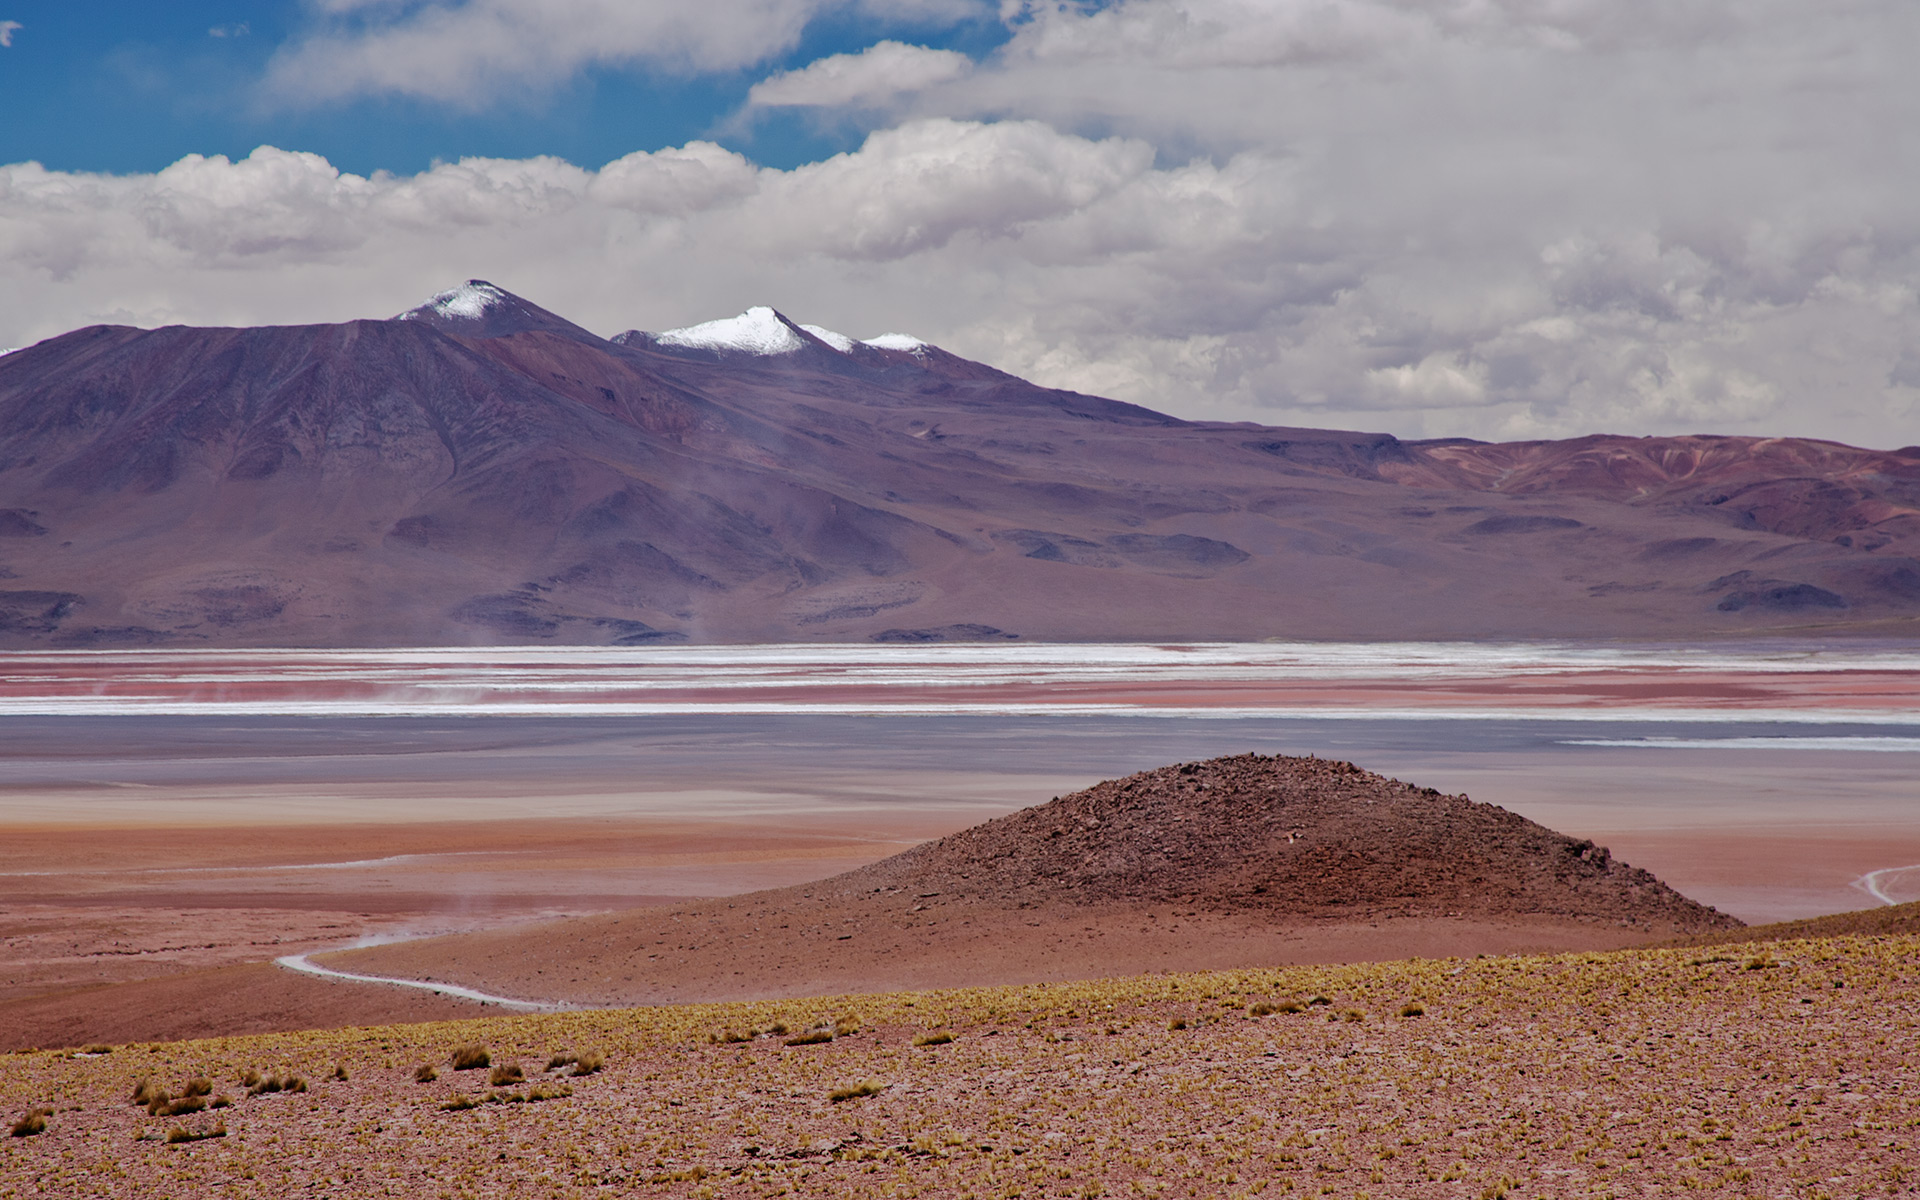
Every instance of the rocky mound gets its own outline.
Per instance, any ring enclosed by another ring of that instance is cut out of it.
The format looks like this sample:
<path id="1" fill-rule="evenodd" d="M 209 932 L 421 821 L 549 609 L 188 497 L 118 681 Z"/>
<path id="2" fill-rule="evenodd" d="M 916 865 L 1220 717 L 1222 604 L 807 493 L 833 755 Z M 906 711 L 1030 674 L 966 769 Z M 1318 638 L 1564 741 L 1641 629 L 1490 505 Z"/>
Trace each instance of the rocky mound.
<path id="1" fill-rule="evenodd" d="M 1647 872 L 1614 860 L 1606 849 L 1556 832 L 1501 808 L 1389 779 L 1345 762 L 1251 754 L 1166 767 L 1111 781 L 952 835 L 818 885 L 852 895 L 894 890 L 1013 906 L 1158 902 L 1345 919 L 1362 915 L 1575 918 L 1702 932 L 1740 927 L 1738 920 L 1685 898 Z"/>

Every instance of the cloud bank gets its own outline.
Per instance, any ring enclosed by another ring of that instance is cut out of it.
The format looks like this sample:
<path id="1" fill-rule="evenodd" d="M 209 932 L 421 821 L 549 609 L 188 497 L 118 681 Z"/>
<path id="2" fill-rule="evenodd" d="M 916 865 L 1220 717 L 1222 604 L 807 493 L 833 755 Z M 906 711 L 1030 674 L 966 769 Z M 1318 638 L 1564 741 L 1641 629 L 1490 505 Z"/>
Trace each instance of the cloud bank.
<path id="1" fill-rule="evenodd" d="M 1815 434 L 1880 446 L 1911 443 L 1920 400 L 1920 151 L 1907 129 L 1919 95 L 1920 27 L 1901 0 L 1666 0 L 1126 0 L 1099 6 L 1008 2 L 1008 41 L 984 60 L 893 40 L 765 76 L 748 106 L 838 114 L 872 129 L 858 150 L 791 170 L 768 169 L 708 142 L 627 156 L 593 171 L 551 159 L 458 161 L 412 176 L 346 176 L 315 156 L 264 148 L 241 162 L 190 157 L 152 176 L 67 175 L 21 164 L 0 171 L 0 344 L 18 344 L 87 322 L 328 320 L 398 311 L 455 280 L 484 275 L 601 332 L 684 325 L 761 303 L 857 336 L 899 328 L 1022 374 L 1187 415 L 1495 438 L 1698 431 Z M 314 74 L 316 94 L 397 87 L 410 38 L 447 34 L 412 86 L 456 91 L 480 69 L 535 75 L 668 45 L 681 65 L 750 66 L 824 8 L 811 0 L 718 0 L 698 8 L 569 2 L 570 28 L 529 34 L 530 0 L 413 5 L 329 0 L 345 20 L 366 9 L 368 24 L 287 50 L 275 86 Z M 978 6 L 928 2 L 926 19 L 951 20 Z M 748 32 L 726 41 L 717 12 Z"/>

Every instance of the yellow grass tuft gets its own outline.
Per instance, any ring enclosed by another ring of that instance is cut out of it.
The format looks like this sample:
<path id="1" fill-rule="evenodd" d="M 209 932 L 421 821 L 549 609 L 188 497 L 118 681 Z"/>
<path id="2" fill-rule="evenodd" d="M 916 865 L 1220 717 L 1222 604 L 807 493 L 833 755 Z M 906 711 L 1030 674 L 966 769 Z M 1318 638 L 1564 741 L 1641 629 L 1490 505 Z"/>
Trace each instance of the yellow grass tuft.
<path id="1" fill-rule="evenodd" d="M 457 1071 L 485 1068 L 491 1066 L 491 1056 L 489 1051 L 484 1045 L 469 1043 L 455 1047 L 450 1056 L 450 1064 Z"/>
<path id="2" fill-rule="evenodd" d="M 835 1040 L 835 1035 L 831 1029 L 815 1029 L 786 1039 L 783 1044 L 789 1047 L 808 1046 L 829 1043 Z"/>
<path id="3" fill-rule="evenodd" d="M 878 1094 L 885 1089 L 885 1085 L 875 1079 L 868 1079 L 859 1083 L 834 1089 L 828 1093 L 828 1098 L 831 1103 L 839 1103 L 853 1099 L 866 1097 Z"/>
<path id="4" fill-rule="evenodd" d="M 489 1077 L 489 1086 L 500 1087 L 524 1081 L 524 1073 L 521 1067 L 515 1064 L 506 1064 L 492 1068 Z"/>

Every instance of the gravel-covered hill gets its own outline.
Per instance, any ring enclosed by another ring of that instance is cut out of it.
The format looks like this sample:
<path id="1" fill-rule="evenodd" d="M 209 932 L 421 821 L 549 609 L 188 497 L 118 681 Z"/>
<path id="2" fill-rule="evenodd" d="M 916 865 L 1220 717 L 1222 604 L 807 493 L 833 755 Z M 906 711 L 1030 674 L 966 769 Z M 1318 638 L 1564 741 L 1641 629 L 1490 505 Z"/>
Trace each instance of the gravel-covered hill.
<path id="1" fill-rule="evenodd" d="M 1701 931 L 1737 927 L 1740 922 L 1682 896 L 1647 872 L 1613 859 L 1605 847 L 1568 837 L 1499 807 L 1386 778 L 1342 761 L 1251 754 L 1170 766 L 1103 783 L 920 846 L 829 882 L 850 893 L 895 889 L 1028 905 L 1046 902 L 1170 902 L 1271 911 L 1278 915 L 1539 916 L 1590 918 Z"/>

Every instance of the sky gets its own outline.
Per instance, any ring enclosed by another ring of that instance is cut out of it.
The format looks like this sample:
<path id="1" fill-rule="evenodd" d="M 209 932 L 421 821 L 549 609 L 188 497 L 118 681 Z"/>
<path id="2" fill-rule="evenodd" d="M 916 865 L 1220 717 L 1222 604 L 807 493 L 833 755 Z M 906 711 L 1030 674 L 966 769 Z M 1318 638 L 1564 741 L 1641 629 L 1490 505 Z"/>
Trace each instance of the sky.
<path id="1" fill-rule="evenodd" d="M 602 334 L 681 326 L 763 305 L 859 337 L 903 331 L 1038 381 L 1126 399 L 1186 417 L 1508 440 L 1598 433 L 1801 435 L 1897 448 L 1920 436 L 1920 27 L 1908 0 L 851 0 L 288 0 L 281 2 L 0 0 L 0 348 L 94 324 L 283 324 L 389 316 L 467 278 L 485 278 Z"/>

